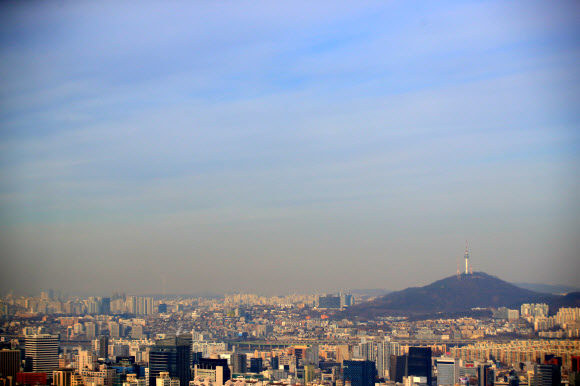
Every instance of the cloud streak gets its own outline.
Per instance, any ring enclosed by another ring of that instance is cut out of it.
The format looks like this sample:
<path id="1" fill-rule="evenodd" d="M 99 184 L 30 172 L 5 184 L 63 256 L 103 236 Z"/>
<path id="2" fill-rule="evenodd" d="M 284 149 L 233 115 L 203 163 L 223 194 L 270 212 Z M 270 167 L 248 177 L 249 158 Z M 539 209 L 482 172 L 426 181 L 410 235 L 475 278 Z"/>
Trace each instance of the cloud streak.
<path id="1" fill-rule="evenodd" d="M 4 86 L 0 92 L 0 219 L 2 252 L 11 269 L 0 277 L 7 287 L 33 291 L 58 283 L 39 275 L 36 288 L 25 287 L 20 279 L 28 266 L 38 264 L 74 291 L 84 284 L 73 277 L 80 272 L 105 272 L 101 266 L 117 266 L 121 272 L 139 264 L 143 282 L 113 272 L 89 290 L 112 288 L 147 292 L 162 268 L 176 276 L 174 292 L 200 291 L 213 284 L 205 278 L 221 267 L 225 289 L 291 290 L 294 285 L 313 290 L 370 286 L 396 288 L 411 284 L 401 279 L 410 275 L 425 283 L 454 271 L 456 244 L 469 237 L 480 252 L 482 268 L 493 274 L 507 273 L 518 280 L 574 284 L 578 205 L 578 86 L 577 4 L 561 2 L 549 7 L 541 3 L 425 3 L 371 2 L 304 4 L 170 4 L 162 8 L 154 3 L 132 4 L 4 5 L 0 34 L 5 43 L 0 50 L 0 71 Z M 542 262 L 549 255 L 561 269 L 547 277 Z M 249 283 L 238 277 L 254 272 L 271 279 Z M 532 261 L 539 270 L 522 272 L 519 267 Z M 554 254 L 555 241 L 563 246 Z M 417 265 L 429 268 L 415 273 Z"/>

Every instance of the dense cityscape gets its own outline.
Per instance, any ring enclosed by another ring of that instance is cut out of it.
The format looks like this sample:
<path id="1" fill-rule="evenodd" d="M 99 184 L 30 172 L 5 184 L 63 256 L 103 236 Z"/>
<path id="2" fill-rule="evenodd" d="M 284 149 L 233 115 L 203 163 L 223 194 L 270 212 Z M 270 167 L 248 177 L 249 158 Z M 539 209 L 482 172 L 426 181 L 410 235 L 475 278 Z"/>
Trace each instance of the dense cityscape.
<path id="1" fill-rule="evenodd" d="M 253 294 L 236 294 L 213 298 L 195 297 L 132 296 L 117 292 L 110 297 L 66 297 L 58 291 L 48 290 L 35 297 L 5 296 L 0 304 L 1 332 L 0 370 L 2 385 L 109 386 L 161 386 L 324 385 L 331 386 L 418 385 L 576 385 L 580 380 L 580 308 L 563 307 L 551 310 L 548 304 L 523 304 L 517 309 L 499 307 L 482 316 L 468 316 L 438 319 L 391 316 L 368 319 L 347 316 L 346 309 L 373 301 L 376 296 L 346 293 L 266 297 Z"/>

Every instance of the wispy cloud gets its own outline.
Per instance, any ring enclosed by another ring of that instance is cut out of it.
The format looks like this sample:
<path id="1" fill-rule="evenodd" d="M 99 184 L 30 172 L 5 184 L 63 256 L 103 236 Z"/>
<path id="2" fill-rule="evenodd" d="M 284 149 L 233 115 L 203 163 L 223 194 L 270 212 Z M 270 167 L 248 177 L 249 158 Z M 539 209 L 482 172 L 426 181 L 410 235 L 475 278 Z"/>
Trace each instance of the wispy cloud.
<path id="1" fill-rule="evenodd" d="M 539 2 L 469 3 L 344 2 L 262 3 L 260 7 L 246 3 L 174 3 L 162 7 L 148 2 L 138 4 L 4 4 L 0 26 L 0 72 L 3 84 L 0 96 L 0 216 L 7 256 L 38 255 L 45 249 L 56 266 L 73 262 L 76 251 L 109 263 L 119 256 L 131 258 L 144 252 L 152 264 L 155 252 L 169 254 L 168 266 L 183 264 L 182 254 L 204 254 L 238 267 L 227 274 L 232 282 L 241 268 L 232 255 L 263 265 L 280 263 L 291 273 L 285 259 L 302 259 L 311 251 L 321 269 L 337 256 L 344 263 L 359 253 L 385 269 L 380 248 L 389 249 L 389 263 L 408 270 L 401 261 L 418 261 L 427 250 L 408 246 L 425 239 L 440 248 L 469 232 L 504 241 L 515 228 L 529 230 L 516 240 L 535 246 L 526 249 L 537 261 L 559 233 L 568 247 L 557 257 L 564 267 L 575 244 L 571 242 L 580 209 L 572 198 L 578 191 L 578 92 L 580 81 L 577 23 L 578 4 L 562 2 L 548 6 Z M 115 239 L 115 248 L 90 248 L 102 237 Z M 198 232 L 195 248 L 175 235 L 186 238 L 191 231 Z M 29 247 L 24 240 L 35 231 L 42 235 Z M 71 239 L 78 240 L 72 248 L 60 244 Z M 24 265 L 14 264 L 11 269 L 18 275 Z M 127 246 L 115 232 L 128 236 Z M 488 267 L 503 260 L 501 253 Z M 317 245 L 317 237 L 329 246 Z M 510 272 L 517 274 L 517 261 Z"/>

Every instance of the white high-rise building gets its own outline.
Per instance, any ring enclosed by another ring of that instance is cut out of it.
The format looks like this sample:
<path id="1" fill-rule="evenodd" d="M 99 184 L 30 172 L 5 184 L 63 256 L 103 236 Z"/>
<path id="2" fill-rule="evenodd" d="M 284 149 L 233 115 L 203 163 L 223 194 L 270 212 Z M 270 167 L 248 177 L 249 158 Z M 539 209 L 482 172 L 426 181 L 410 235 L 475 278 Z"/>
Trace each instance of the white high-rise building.
<path id="1" fill-rule="evenodd" d="M 376 365 L 379 378 L 387 378 L 387 371 L 389 370 L 390 354 L 390 342 L 384 341 L 377 344 L 377 360 Z"/>
<path id="2" fill-rule="evenodd" d="M 459 380 L 459 359 L 453 358 L 446 358 L 442 357 L 436 359 L 437 377 L 437 386 L 449 385 L 453 385 L 458 384 Z"/>
<path id="3" fill-rule="evenodd" d="M 377 352 L 376 359 L 377 371 L 380 378 L 385 378 L 389 376 L 390 364 L 390 356 L 393 355 L 401 356 L 401 348 L 399 342 L 391 342 L 389 337 L 387 340 L 377 343 Z"/>
<path id="4" fill-rule="evenodd" d="M 36 335 L 26 336 L 25 341 L 25 365 L 26 371 L 35 372 L 44 372 L 50 377 L 55 369 L 59 367 L 59 335 L 42 334 L 40 335 Z"/>

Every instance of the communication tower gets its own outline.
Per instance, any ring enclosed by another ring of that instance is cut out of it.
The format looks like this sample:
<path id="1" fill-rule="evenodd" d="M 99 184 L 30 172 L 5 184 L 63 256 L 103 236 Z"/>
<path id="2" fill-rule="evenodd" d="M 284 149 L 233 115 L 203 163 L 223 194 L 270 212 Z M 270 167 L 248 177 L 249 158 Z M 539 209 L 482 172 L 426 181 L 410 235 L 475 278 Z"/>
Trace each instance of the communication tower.
<path id="1" fill-rule="evenodd" d="M 469 256 L 467 246 L 467 239 L 466 241 L 466 245 L 464 258 L 465 260 L 465 273 L 466 275 L 470 274 L 469 263 Z"/>

